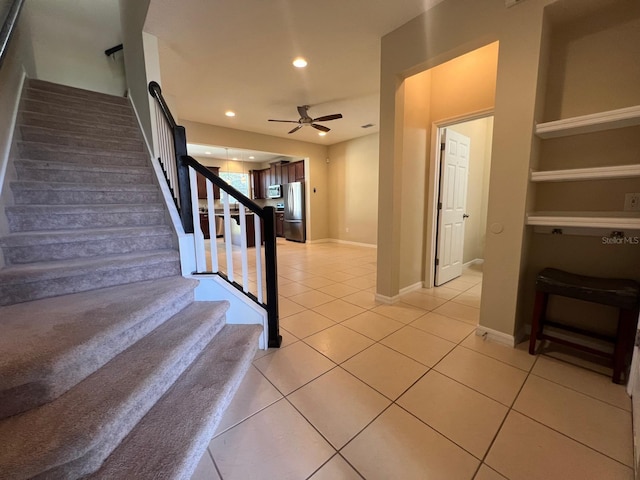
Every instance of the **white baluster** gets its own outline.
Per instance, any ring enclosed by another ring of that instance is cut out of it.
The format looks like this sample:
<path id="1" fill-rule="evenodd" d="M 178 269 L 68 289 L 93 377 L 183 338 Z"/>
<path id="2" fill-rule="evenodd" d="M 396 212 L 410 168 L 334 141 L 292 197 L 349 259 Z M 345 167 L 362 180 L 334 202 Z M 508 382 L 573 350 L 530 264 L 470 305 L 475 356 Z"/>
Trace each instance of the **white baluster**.
<path id="1" fill-rule="evenodd" d="M 231 217 L 230 212 L 229 195 L 223 191 L 221 192 L 224 211 L 224 233 L 227 264 L 227 277 L 230 282 L 234 281 L 232 249 L 231 230 Z"/>
<path id="2" fill-rule="evenodd" d="M 246 211 L 244 205 L 240 204 L 239 215 L 240 222 L 241 248 L 242 278 L 243 276 L 243 290 L 246 294 L 248 291 L 248 260 L 247 251 L 246 222 Z"/>
<path id="3" fill-rule="evenodd" d="M 254 214 L 255 236 L 256 270 L 257 296 L 258 302 L 263 303 L 262 278 L 262 262 L 261 229 L 261 220 L 258 214 Z"/>
<path id="4" fill-rule="evenodd" d="M 193 168 L 189 167 L 189 174 L 191 194 L 192 212 L 192 216 L 194 227 L 194 236 L 196 260 L 196 269 L 198 273 L 206 272 L 206 261 L 204 241 L 204 236 L 200 226 L 199 215 L 199 207 L 197 185 L 197 173 Z"/>
<path id="5" fill-rule="evenodd" d="M 210 238 L 210 251 L 212 266 L 211 272 L 217 273 L 219 268 L 218 262 L 217 241 L 216 219 L 214 201 L 214 191 L 212 182 L 207 179 L 206 181 L 207 203 Z"/>

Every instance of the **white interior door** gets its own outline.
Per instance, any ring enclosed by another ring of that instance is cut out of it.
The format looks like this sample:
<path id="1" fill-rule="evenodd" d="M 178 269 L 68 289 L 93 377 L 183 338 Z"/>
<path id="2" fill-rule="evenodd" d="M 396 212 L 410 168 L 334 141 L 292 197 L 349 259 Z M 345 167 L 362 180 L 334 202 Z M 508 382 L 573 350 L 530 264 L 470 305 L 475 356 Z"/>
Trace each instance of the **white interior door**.
<path id="1" fill-rule="evenodd" d="M 435 285 L 439 286 L 461 275 L 463 262 L 464 228 L 469 162 L 470 138 L 460 134 L 450 129 L 444 129 L 441 139 L 444 148 L 441 152 L 440 179 L 440 189 L 438 209 L 438 216 L 435 279 Z"/>

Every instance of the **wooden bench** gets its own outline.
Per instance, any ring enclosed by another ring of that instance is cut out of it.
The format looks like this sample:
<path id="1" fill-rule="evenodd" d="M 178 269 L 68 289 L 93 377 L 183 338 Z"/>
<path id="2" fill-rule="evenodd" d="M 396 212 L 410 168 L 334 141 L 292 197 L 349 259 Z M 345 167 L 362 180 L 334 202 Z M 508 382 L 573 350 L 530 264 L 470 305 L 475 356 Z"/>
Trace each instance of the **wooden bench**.
<path id="1" fill-rule="evenodd" d="M 529 348 L 529 354 L 535 354 L 536 340 L 548 340 L 594 354 L 612 359 L 613 373 L 612 380 L 616 383 L 623 383 L 622 378 L 628 380 L 628 370 L 633 349 L 640 302 L 640 284 L 634 280 L 602 278 L 579 275 L 547 267 L 536 276 L 536 293 Z M 602 335 L 597 333 L 547 320 L 546 313 L 549 295 L 557 295 L 612 306 L 620 309 L 615 337 Z M 609 341 L 614 345 L 613 354 L 543 332 L 546 324 L 555 328 Z"/>

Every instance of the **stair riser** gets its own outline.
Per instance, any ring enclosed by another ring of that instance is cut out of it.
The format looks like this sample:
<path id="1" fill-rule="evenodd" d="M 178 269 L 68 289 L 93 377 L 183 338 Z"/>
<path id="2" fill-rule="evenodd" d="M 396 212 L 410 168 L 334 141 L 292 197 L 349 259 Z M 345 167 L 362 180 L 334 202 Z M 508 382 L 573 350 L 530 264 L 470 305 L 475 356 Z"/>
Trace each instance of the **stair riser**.
<path id="1" fill-rule="evenodd" d="M 65 170 L 58 170 L 46 168 L 38 169 L 26 167 L 16 162 L 16 168 L 18 179 L 22 181 L 57 182 L 86 184 L 111 185 L 148 185 L 152 183 L 152 175 L 150 171 L 146 173 L 113 173 L 100 171 L 96 172 L 64 169 Z"/>
<path id="2" fill-rule="evenodd" d="M 125 104 L 116 104 L 104 102 L 90 101 L 80 98 L 75 98 L 71 96 L 31 89 L 27 88 L 23 94 L 23 98 L 41 101 L 53 105 L 68 106 L 74 108 L 74 112 L 78 111 L 86 113 L 89 112 L 101 112 L 125 115 L 131 115 L 131 107 Z"/>
<path id="3" fill-rule="evenodd" d="M 143 152 L 143 144 L 140 140 L 120 139 L 114 136 L 106 136 L 102 139 L 83 136 L 79 136 L 56 134 L 44 132 L 35 127 L 27 127 L 23 126 L 21 129 L 21 139 L 24 141 L 44 143 L 73 147 L 91 148 L 101 152 L 107 150 L 111 150 L 133 152 Z"/>
<path id="4" fill-rule="evenodd" d="M 80 361 L 55 377 L 55 382 L 42 381 L 25 384 L 13 389 L 0 392 L 0 418 L 5 418 L 31 409 L 52 401 L 94 372 L 100 368 L 114 357 L 134 344 L 167 320 L 193 302 L 193 291 L 188 291 L 159 305 L 137 323 L 118 335 L 104 340 L 101 344 L 100 355 L 91 354 L 91 361 Z"/>
<path id="5" fill-rule="evenodd" d="M 164 212 L 160 211 L 149 212 L 113 213 L 106 212 L 73 214 L 40 214 L 23 214 L 9 211 L 7 215 L 11 233 L 34 231 L 92 228 L 104 228 L 122 226 L 146 226 L 163 225 L 165 221 Z"/>
<path id="6" fill-rule="evenodd" d="M 136 126 L 137 122 L 135 117 L 131 111 L 124 113 L 111 113 L 104 111 L 98 111 L 86 112 L 63 105 L 51 104 L 39 101 L 24 99 L 21 104 L 20 109 L 24 112 L 28 112 L 41 113 L 58 117 L 63 118 L 71 117 L 78 121 L 99 122 L 109 123 L 110 122 L 121 125 Z"/>
<path id="7" fill-rule="evenodd" d="M 66 150 L 62 147 L 56 145 L 38 144 L 27 144 L 19 143 L 19 152 L 20 158 L 24 159 L 42 161 L 76 163 L 90 165 L 145 166 L 149 164 L 148 155 L 143 152 L 114 152 L 111 154 L 105 154 L 102 152 L 92 152 L 91 149 L 76 151 Z"/>
<path id="8" fill-rule="evenodd" d="M 71 97 L 80 98 L 93 101 L 98 101 L 106 103 L 111 103 L 121 105 L 127 105 L 129 101 L 126 97 L 121 97 L 93 91 L 52 83 L 35 79 L 28 79 L 27 88 L 31 90 L 73 96 Z"/>
<path id="9" fill-rule="evenodd" d="M 44 116 L 29 112 L 22 112 L 20 122 L 21 125 L 46 128 L 66 133 L 84 134 L 91 135 L 105 135 L 111 137 L 134 139 L 141 140 L 138 129 L 134 126 L 126 125 L 122 126 L 114 123 L 94 121 L 82 122 L 68 120 L 64 117 Z"/>
<path id="10" fill-rule="evenodd" d="M 7 264 L 12 265 L 92 257 L 115 254 L 122 254 L 163 249 L 172 249 L 173 241 L 170 234 L 165 235 L 123 237 L 110 239 L 35 245 L 20 247 L 3 247 L 2 250 Z"/>
<path id="11" fill-rule="evenodd" d="M 14 198 L 16 205 L 87 205 L 110 204 L 118 204 L 129 203 L 133 204 L 154 203 L 158 202 L 158 196 L 156 192 L 114 191 L 115 192 L 105 191 L 62 191 L 40 190 L 13 188 Z"/>
<path id="12" fill-rule="evenodd" d="M 180 268 L 179 261 L 173 260 L 163 263 L 154 263 L 148 266 L 120 269 L 107 272 L 92 272 L 80 275 L 36 281 L 26 284 L 5 284 L 0 287 L 0 305 L 7 305 L 74 293 L 112 286 L 132 283 L 147 280 L 162 278 L 180 274 Z"/>

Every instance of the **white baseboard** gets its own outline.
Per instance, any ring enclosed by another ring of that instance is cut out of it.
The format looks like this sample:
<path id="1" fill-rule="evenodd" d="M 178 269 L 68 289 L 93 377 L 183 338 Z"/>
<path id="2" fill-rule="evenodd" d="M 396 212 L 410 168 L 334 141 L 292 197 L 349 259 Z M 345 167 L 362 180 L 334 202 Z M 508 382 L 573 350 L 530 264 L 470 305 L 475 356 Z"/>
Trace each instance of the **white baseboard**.
<path id="1" fill-rule="evenodd" d="M 372 244 L 357 242 L 348 241 L 339 239 L 327 238 L 322 238 L 324 239 L 307 240 L 306 243 L 311 244 L 335 243 L 340 244 L 355 246 L 370 248 L 377 248 L 377 244 Z"/>
<path id="2" fill-rule="evenodd" d="M 502 332 L 479 325 L 476 329 L 476 335 L 481 336 L 485 338 L 490 341 L 501 344 L 509 346 L 513 348 L 516 344 L 516 338 L 512 335 L 506 334 Z"/>
<path id="3" fill-rule="evenodd" d="M 423 288 L 423 282 L 421 281 L 400 289 L 399 291 L 399 295 L 401 295 L 412 292 L 413 291 L 418 290 Z"/>
<path id="4" fill-rule="evenodd" d="M 484 263 L 484 259 L 477 258 L 475 259 L 470 261 L 463 264 L 463 267 L 467 268 L 473 265 L 479 264 L 483 264 Z"/>
<path id="5" fill-rule="evenodd" d="M 375 297 L 375 300 L 384 304 L 390 305 L 399 302 L 400 298 L 400 295 L 396 295 L 392 297 L 390 297 L 376 293 L 374 299 Z"/>

